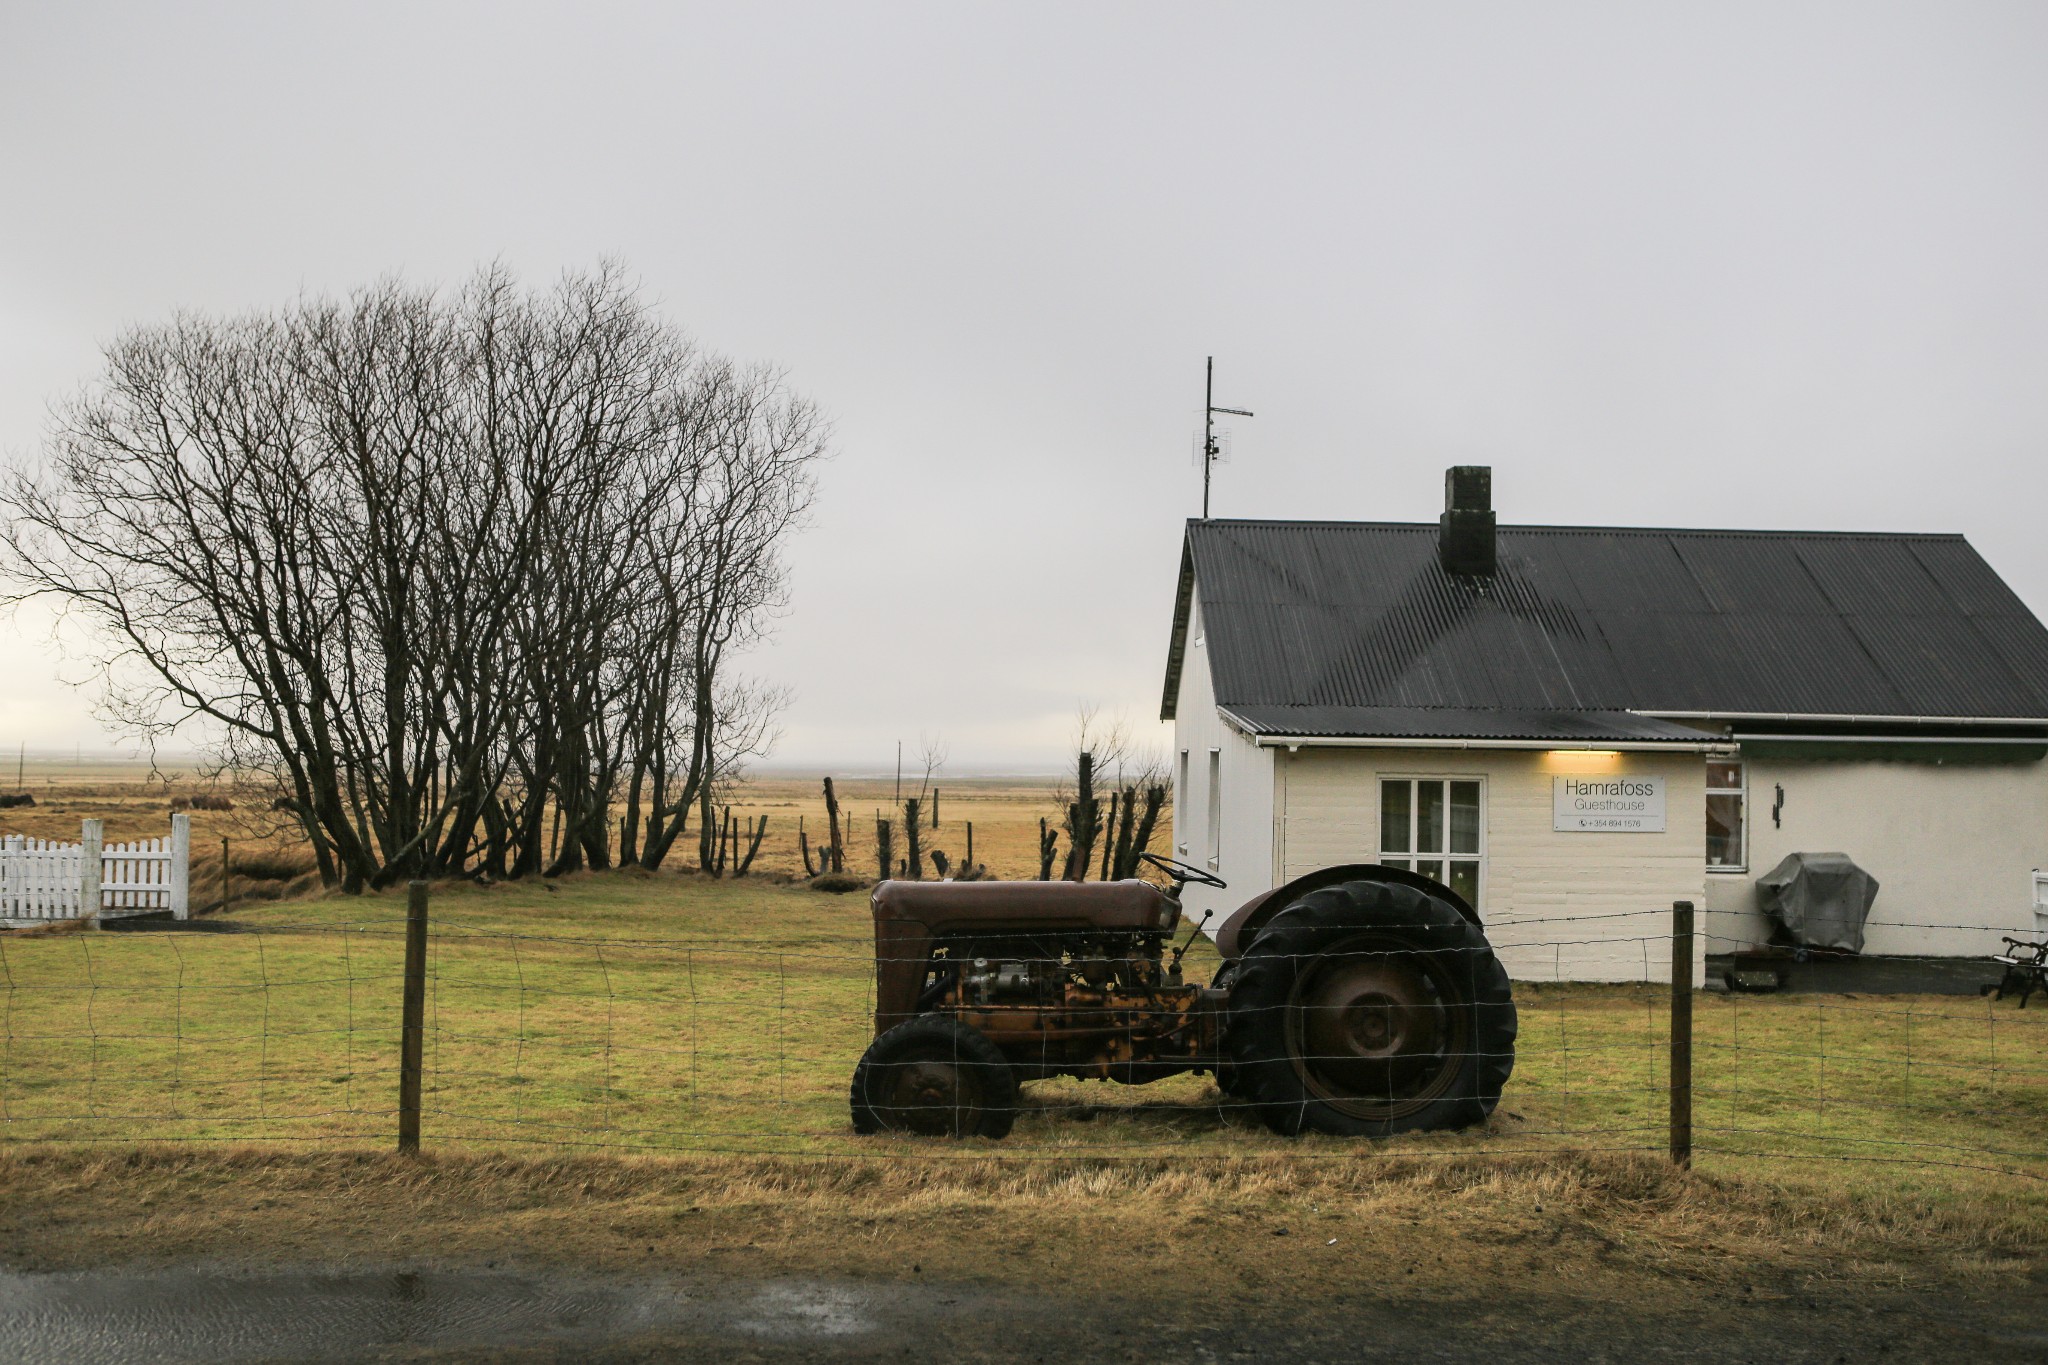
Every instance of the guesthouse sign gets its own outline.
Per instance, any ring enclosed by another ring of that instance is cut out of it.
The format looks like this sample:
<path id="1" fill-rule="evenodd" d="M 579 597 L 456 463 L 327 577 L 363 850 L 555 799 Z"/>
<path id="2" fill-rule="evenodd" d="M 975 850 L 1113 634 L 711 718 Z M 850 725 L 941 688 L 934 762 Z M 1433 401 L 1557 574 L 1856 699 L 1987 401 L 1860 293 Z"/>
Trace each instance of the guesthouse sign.
<path id="1" fill-rule="evenodd" d="M 1666 832 L 1665 778 L 1658 776 L 1623 775 L 1553 777 L 1553 829 L 1560 832 Z"/>

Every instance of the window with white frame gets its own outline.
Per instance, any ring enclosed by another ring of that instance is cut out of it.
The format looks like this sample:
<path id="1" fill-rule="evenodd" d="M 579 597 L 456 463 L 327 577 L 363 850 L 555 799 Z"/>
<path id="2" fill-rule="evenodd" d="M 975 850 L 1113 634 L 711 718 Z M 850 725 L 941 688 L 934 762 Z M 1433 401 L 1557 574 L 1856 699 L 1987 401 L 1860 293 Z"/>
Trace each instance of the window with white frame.
<path id="1" fill-rule="evenodd" d="M 1448 885 L 1474 907 L 1480 906 L 1484 850 L 1483 782 L 1473 778 L 1386 778 L 1381 780 L 1379 862 L 1387 866 L 1414 871 Z"/>
<path id="2" fill-rule="evenodd" d="M 1178 834 L 1176 853 L 1184 858 L 1189 849 L 1188 826 L 1191 820 L 1190 802 L 1188 794 L 1189 766 L 1189 750 L 1181 749 L 1178 754 L 1176 774 L 1176 784 L 1173 792 L 1175 827 Z"/>
<path id="3" fill-rule="evenodd" d="M 1716 871 L 1740 872 L 1747 870 L 1746 827 L 1746 767 L 1741 760 L 1709 759 L 1706 764 L 1706 867 Z"/>
<path id="4" fill-rule="evenodd" d="M 1220 776 L 1220 749 L 1211 748 L 1208 755 L 1207 824 L 1207 863 L 1211 869 L 1218 867 L 1220 858 L 1220 836 L 1222 816 L 1222 800 Z"/>

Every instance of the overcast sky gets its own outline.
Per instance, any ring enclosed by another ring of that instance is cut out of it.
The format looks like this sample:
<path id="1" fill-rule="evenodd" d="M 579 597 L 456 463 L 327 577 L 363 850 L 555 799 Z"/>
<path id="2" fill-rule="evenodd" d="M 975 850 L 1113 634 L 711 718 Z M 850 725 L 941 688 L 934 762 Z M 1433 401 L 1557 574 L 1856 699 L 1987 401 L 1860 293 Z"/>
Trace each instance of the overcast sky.
<path id="1" fill-rule="evenodd" d="M 116 5 L 8 3 L 0 11 L 0 449 L 32 456 L 52 397 L 88 378 L 115 330 L 181 309 L 246 310 L 395 273 L 445 283 L 499 257 L 535 282 L 619 254 L 673 319 L 715 350 L 778 363 L 833 416 L 838 440 L 811 526 L 793 546 L 793 608 L 751 668 L 794 689 L 778 759 L 876 771 L 922 732 L 947 737 L 955 770 L 1053 762 L 1083 701 L 1150 727 L 1156 715 L 1182 520 L 1200 507 L 1191 449 L 1206 354 L 1217 355 L 1219 403 L 1254 409 L 1216 483 L 1218 516 L 1433 520 L 1447 463 L 1491 463 L 1502 521 L 1962 531 L 2038 613 L 2048 600 L 2048 4 L 1365 5 L 1035 4 Z M 113 747 L 34 611 L 0 623 L 0 745 Z"/>

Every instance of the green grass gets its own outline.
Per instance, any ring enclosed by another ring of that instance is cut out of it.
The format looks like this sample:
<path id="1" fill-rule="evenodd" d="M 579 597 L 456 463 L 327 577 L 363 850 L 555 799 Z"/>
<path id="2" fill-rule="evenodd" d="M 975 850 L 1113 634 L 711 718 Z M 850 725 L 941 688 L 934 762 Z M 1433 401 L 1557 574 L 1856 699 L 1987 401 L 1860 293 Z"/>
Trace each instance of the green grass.
<path id="1" fill-rule="evenodd" d="M 1003 1155 L 1353 1153 L 1355 1143 L 1272 1138 L 1251 1117 L 1220 1108 L 1207 1077 L 1178 1077 L 1142 1088 L 1066 1081 L 1033 1084 L 1014 1137 L 1000 1147 L 853 1136 L 846 1117 L 846 1082 L 872 1031 L 872 951 L 865 899 L 778 885 L 665 876 L 574 877 L 546 887 L 435 887 L 427 1020 L 424 1141 L 435 1148 L 518 1145 L 732 1153 Z M 0 1140 L 11 1142 L 261 1141 L 390 1143 L 395 1132 L 403 900 L 396 895 L 255 906 L 227 917 L 242 933 L 126 932 L 0 935 L 5 1042 L 0 1054 Z M 1736 1163 L 1742 1153 L 1940 1163 L 1918 1171 L 1990 1168 L 2048 1177 L 2048 1012 L 1955 997 L 1701 997 L 1696 1000 L 1696 1121 L 1701 1162 Z M 1405 1138 L 1380 1149 L 1444 1156 L 1551 1150 L 1661 1150 L 1665 1142 L 1668 993 L 1658 987 L 1522 985 L 1517 989 L 1522 1031 L 1516 1073 L 1495 1120 L 1484 1131 Z M 1205 947 L 1189 959 L 1198 980 L 1215 964 Z"/>

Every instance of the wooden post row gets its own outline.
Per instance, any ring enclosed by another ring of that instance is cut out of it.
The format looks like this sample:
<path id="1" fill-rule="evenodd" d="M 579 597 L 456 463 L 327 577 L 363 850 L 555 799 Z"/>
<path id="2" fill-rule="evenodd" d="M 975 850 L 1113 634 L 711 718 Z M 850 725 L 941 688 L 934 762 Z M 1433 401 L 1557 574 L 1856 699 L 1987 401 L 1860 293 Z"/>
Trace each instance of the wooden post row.
<path id="1" fill-rule="evenodd" d="M 1690 1167 L 1692 1150 L 1692 1026 L 1695 905 L 1688 901 L 1677 901 L 1673 908 L 1669 1085 L 1669 1141 L 1671 1162 L 1682 1168 Z"/>
<path id="2" fill-rule="evenodd" d="M 421 1090 L 423 1056 L 428 883 L 416 880 L 409 882 L 402 995 L 402 1022 L 398 1149 L 403 1154 L 417 1154 L 420 1144 Z"/>

